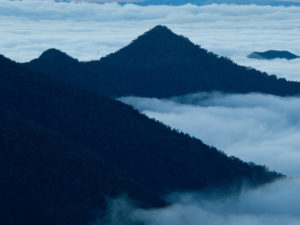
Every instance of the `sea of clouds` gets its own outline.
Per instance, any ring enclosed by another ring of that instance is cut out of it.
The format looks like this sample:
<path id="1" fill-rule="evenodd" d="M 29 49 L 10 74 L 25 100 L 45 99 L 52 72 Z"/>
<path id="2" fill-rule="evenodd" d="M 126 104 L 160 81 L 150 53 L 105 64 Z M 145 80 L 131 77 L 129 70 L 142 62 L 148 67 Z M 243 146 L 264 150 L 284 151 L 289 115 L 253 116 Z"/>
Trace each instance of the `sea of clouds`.
<path id="1" fill-rule="evenodd" d="M 204 143 L 214 146 L 226 152 L 227 154 L 236 156 L 246 161 L 251 161 L 266 165 L 270 168 L 291 176 L 300 176 L 300 148 L 299 144 L 300 136 L 300 97 L 279 97 L 270 95 L 254 94 L 233 94 L 229 95 L 217 93 L 200 93 L 168 99 L 163 99 L 132 97 L 128 97 L 120 98 L 120 100 L 133 106 L 148 116 L 185 132 L 204 141 Z"/>
<path id="2" fill-rule="evenodd" d="M 300 80 L 300 59 L 288 61 L 284 60 L 261 61 L 247 58 L 248 54 L 254 51 L 263 51 L 271 49 L 280 50 L 287 50 L 300 55 L 300 7 L 279 7 L 247 5 L 213 5 L 199 6 L 188 4 L 181 6 L 139 6 L 132 4 L 120 5 L 116 3 L 96 4 L 85 2 L 58 3 L 50 0 L 30 0 L 16 1 L 0 0 L 0 53 L 15 60 L 25 62 L 37 57 L 45 50 L 49 48 L 57 48 L 81 60 L 97 59 L 121 48 L 128 44 L 134 39 L 157 24 L 163 24 L 168 26 L 175 32 L 186 36 L 195 43 L 220 55 L 229 57 L 239 64 L 249 66 L 293 80 Z"/>
<path id="3" fill-rule="evenodd" d="M 184 96 L 174 97 L 170 99 L 164 99 L 133 97 L 123 97 L 118 100 L 133 106 L 146 115 L 201 139 L 206 143 L 217 147 L 229 155 L 237 156 L 245 160 L 266 165 L 293 178 L 284 179 L 254 190 L 245 190 L 240 194 L 223 198 L 207 198 L 207 193 L 182 193 L 172 194 L 168 199 L 174 204 L 164 209 L 143 210 L 133 207 L 124 199 L 113 200 L 111 210 L 106 218 L 110 225 L 121 215 L 130 215 L 124 221 L 141 222 L 147 225 L 166 225 L 170 224 L 179 225 L 269 225 L 280 225 L 284 224 L 295 225 L 300 224 L 300 200 L 299 196 L 300 188 L 300 150 L 299 146 L 300 134 L 300 97 L 281 97 L 256 93 L 244 94 L 197 93 Z M 121 201 L 122 208 L 118 208 L 117 202 Z"/>

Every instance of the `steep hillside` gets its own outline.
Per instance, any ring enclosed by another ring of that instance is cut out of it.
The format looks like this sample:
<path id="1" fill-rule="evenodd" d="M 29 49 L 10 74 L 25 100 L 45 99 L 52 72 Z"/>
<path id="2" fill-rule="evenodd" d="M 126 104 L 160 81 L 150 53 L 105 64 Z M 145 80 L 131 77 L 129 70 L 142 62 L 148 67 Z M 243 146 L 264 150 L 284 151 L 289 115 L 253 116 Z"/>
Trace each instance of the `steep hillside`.
<path id="1" fill-rule="evenodd" d="M 95 212 L 105 206 L 104 196 L 113 196 L 121 192 L 126 192 L 135 199 L 149 206 L 164 205 L 159 196 L 174 191 L 202 190 L 206 188 L 223 187 L 239 190 L 245 182 L 250 185 L 261 185 L 281 177 L 280 174 L 268 171 L 265 167 L 246 163 L 236 158 L 228 157 L 217 149 L 207 146 L 199 140 L 173 130 L 160 123 L 150 119 L 125 104 L 100 95 L 53 79 L 30 70 L 18 64 L 0 56 L 0 112 L 0 127 L 0 157 L 2 174 L 0 178 L 1 202 L 1 214 L 12 224 L 26 224 L 34 214 L 38 213 L 31 224 L 82 224 L 95 216 Z"/>
<path id="2" fill-rule="evenodd" d="M 164 202 L 132 181 L 105 164 L 99 155 L 86 149 L 81 148 L 60 135 L 33 122 L 14 117 L 7 113 L 0 112 L 0 200 L 0 218 L 1 224 L 10 225 L 29 225 L 33 224 L 54 225 L 76 225 L 89 224 L 98 216 L 105 213 L 106 203 L 106 198 L 113 197 L 126 193 L 143 206 L 164 206 Z"/>

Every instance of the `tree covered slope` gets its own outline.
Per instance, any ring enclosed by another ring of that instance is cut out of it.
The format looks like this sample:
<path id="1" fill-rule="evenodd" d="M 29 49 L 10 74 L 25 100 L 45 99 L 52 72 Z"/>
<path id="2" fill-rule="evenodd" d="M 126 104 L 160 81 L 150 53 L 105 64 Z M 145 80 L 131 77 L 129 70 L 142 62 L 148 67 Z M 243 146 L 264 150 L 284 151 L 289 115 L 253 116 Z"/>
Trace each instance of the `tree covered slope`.
<path id="1" fill-rule="evenodd" d="M 160 123 L 148 118 L 129 106 L 98 94 L 54 79 L 28 69 L 4 57 L 0 56 L 0 159 L 1 174 L 0 179 L 1 210 L 0 214 L 6 225 L 43 224 L 56 224 L 69 225 L 86 224 L 96 217 L 96 212 L 105 208 L 104 196 L 115 196 L 120 193 L 128 193 L 132 198 L 146 206 L 161 206 L 165 204 L 159 197 L 173 191 L 186 191 L 220 187 L 241 188 L 244 183 L 255 186 L 270 182 L 283 176 L 274 172 L 268 171 L 265 167 L 243 162 L 236 158 L 227 156 L 213 147 L 209 147 L 199 140 L 173 130 Z"/>

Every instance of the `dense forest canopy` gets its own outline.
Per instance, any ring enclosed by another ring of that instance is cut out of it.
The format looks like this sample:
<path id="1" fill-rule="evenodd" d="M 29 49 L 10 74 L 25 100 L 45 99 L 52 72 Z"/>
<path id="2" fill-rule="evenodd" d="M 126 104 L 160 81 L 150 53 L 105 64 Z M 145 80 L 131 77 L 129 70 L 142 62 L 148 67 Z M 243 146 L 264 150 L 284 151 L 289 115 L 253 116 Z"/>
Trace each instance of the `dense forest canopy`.
<path id="1" fill-rule="evenodd" d="M 0 103 L 0 155 L 1 177 L 0 185 L 1 205 L 0 213 L 7 225 L 42 224 L 80 225 L 87 224 L 97 216 L 97 212 L 105 209 L 105 196 L 115 196 L 124 192 L 144 206 L 161 206 L 166 203 L 159 198 L 168 192 L 199 190 L 217 187 L 230 187 L 235 190 L 239 190 L 245 182 L 251 186 L 261 185 L 282 177 L 279 173 L 269 171 L 263 166 L 258 166 L 252 163 L 246 163 L 234 157 L 227 157 L 224 153 L 206 145 L 199 140 L 174 130 L 141 114 L 131 107 L 92 91 L 56 80 L 27 68 L 0 55 L 0 93 L 2 97 Z M 69 58 L 71 64 L 77 61 Z"/>

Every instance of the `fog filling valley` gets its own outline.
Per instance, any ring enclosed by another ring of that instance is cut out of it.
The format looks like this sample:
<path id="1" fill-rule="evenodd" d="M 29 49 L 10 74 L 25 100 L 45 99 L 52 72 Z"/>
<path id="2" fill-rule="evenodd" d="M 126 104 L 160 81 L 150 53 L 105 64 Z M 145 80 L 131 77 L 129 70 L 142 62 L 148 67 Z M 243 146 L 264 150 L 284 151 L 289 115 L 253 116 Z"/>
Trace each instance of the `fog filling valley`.
<path id="1" fill-rule="evenodd" d="M 217 93 L 212 94 L 204 93 L 200 93 L 169 99 L 163 99 L 132 97 L 121 98 L 120 100 L 133 106 L 148 116 L 156 119 L 170 126 L 200 139 L 205 143 L 223 150 L 226 154 L 235 156 L 244 160 L 266 165 L 270 168 L 290 176 L 300 176 L 300 150 L 299 146 L 300 134 L 300 98 L 296 97 L 279 97 L 270 95 L 254 94 L 236 94 L 228 95 Z"/>
<path id="2" fill-rule="evenodd" d="M 220 93 L 195 93 L 170 99 L 142 98 L 141 97 L 123 97 L 118 100 L 131 105 L 151 118 L 158 120 L 170 126 L 205 141 L 204 143 L 214 146 L 222 150 L 228 155 L 234 155 L 246 161 L 251 161 L 268 166 L 272 170 L 281 172 L 292 178 L 284 179 L 255 190 L 244 190 L 241 195 L 231 196 L 223 199 L 206 198 L 206 193 L 178 193 L 167 199 L 174 203 L 171 206 L 164 209 L 148 210 L 129 208 L 124 207 L 122 210 L 113 208 L 113 212 L 122 212 L 123 209 L 126 208 L 126 215 L 132 215 L 129 221 L 141 221 L 147 225 L 168 225 L 168 224 L 185 225 L 300 225 L 300 97 L 279 97 L 254 93 L 251 94 L 230 94 L 230 95 Z M 114 220 L 120 213 L 110 214 L 110 219 Z"/>

